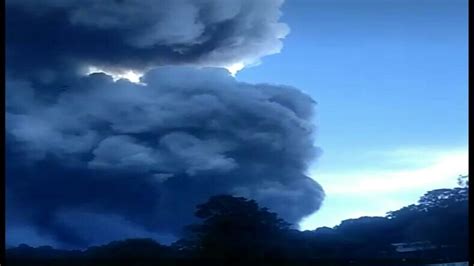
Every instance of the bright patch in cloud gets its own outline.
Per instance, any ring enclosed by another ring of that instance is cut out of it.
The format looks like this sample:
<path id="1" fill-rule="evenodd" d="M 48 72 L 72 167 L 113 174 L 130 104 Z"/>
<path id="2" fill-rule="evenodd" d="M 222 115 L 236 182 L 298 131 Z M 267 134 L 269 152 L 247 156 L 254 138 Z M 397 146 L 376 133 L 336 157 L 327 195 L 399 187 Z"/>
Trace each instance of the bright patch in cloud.
<path id="1" fill-rule="evenodd" d="M 242 70 L 245 66 L 245 64 L 241 62 L 238 62 L 226 67 L 226 69 L 230 72 L 232 76 L 235 76 L 238 71 Z"/>
<path id="2" fill-rule="evenodd" d="M 121 79 L 126 79 L 134 83 L 140 83 L 140 79 L 143 74 L 144 73 L 136 72 L 138 71 L 129 70 L 121 72 L 115 72 L 102 69 L 99 68 L 94 66 L 90 66 L 87 71 L 86 74 L 88 75 L 94 73 L 104 73 L 110 75 L 114 80 L 115 81 Z"/>

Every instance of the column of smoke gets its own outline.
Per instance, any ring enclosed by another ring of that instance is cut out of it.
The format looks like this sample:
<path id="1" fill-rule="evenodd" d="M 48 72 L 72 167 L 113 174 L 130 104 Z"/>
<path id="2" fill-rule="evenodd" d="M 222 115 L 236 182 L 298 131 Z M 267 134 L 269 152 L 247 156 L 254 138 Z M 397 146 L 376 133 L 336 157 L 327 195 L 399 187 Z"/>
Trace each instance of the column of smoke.
<path id="1" fill-rule="evenodd" d="M 88 1 L 40 1 L 16 0 L 7 2 L 7 97 L 6 101 L 7 143 L 7 236 L 9 243 L 20 241 L 71 247 L 81 247 L 129 237 L 153 237 L 164 242 L 178 236 L 182 226 L 192 222 L 194 207 L 212 195 L 225 193 L 250 197 L 294 223 L 318 209 L 324 197 L 322 188 L 303 173 L 319 152 L 314 146 L 312 118 L 314 102 L 309 96 L 294 88 L 267 84 L 250 84 L 236 81 L 223 67 L 239 64 L 254 64 L 263 56 L 279 52 L 282 38 L 288 33 L 288 27 L 279 21 L 281 1 L 216 1 Z M 123 79 L 116 81 L 104 73 L 84 75 L 83 70 L 91 66 L 117 71 L 132 69 L 145 72 L 139 85 Z"/>

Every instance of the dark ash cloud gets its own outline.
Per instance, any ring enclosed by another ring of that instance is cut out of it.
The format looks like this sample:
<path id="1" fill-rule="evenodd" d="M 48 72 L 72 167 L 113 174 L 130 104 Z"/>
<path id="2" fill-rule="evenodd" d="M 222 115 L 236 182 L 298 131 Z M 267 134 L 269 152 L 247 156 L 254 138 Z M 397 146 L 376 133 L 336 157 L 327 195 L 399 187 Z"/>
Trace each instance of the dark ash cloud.
<path id="1" fill-rule="evenodd" d="M 146 73 L 142 80 L 147 85 L 132 83 L 126 80 L 114 81 L 105 74 L 94 74 L 77 79 L 53 101 L 33 96 L 41 93 L 32 83 L 10 78 L 7 88 L 7 223 L 15 225 L 25 223 L 39 235 L 65 246 L 84 246 L 114 239 L 124 231 L 127 237 L 140 236 L 152 231 L 154 237 L 178 235 L 182 226 L 192 222 L 194 207 L 212 195 L 226 193 L 250 197 L 277 212 L 288 221 L 295 223 L 318 209 L 324 197 L 321 186 L 304 174 L 308 165 L 318 154 L 319 150 L 314 146 L 312 116 L 315 102 L 307 95 L 292 87 L 263 84 L 250 84 L 237 81 L 223 69 L 211 68 L 196 69 L 189 67 L 159 67 Z M 90 228 L 104 228 L 104 223 L 117 226 L 106 226 L 107 230 L 88 230 L 79 219 L 86 219 Z"/>
<path id="2" fill-rule="evenodd" d="M 265 84 L 250 84 L 238 82 L 223 68 L 194 68 L 199 67 L 227 67 L 235 63 L 254 64 L 262 57 L 279 52 L 289 27 L 279 21 L 282 0 L 241 0 L 227 1 L 205 0 L 69 0 L 6 0 L 6 130 L 7 242 L 13 243 L 30 238 L 36 243 L 44 242 L 65 247 L 83 247 L 122 238 L 150 236 L 167 243 L 180 234 L 182 226 L 193 222 L 193 208 L 213 195 L 225 193 L 250 197 L 277 212 L 289 222 L 296 223 L 319 208 L 324 197 L 321 186 L 305 175 L 308 164 L 318 155 L 319 149 L 314 147 L 312 117 L 315 101 L 295 88 Z M 97 73 L 86 76 L 84 72 L 90 66 L 111 71 L 134 70 L 146 71 L 141 85 L 125 80 L 114 81 L 110 75 Z"/>
<path id="3" fill-rule="evenodd" d="M 160 65 L 173 65 L 177 64 L 224 67 L 237 63 L 251 64 L 258 62 L 261 57 L 279 52 L 282 46 L 281 40 L 290 32 L 286 24 L 279 22 L 282 0 L 242 0 L 226 1 L 204 0 L 101 0 L 72 0 L 68 1 L 48 0 L 43 1 L 23 0 L 8 0 L 6 4 L 7 68 L 11 75 L 29 75 L 31 79 L 44 83 L 56 80 L 66 81 L 76 73 L 91 65 L 107 69 L 142 69 Z"/>

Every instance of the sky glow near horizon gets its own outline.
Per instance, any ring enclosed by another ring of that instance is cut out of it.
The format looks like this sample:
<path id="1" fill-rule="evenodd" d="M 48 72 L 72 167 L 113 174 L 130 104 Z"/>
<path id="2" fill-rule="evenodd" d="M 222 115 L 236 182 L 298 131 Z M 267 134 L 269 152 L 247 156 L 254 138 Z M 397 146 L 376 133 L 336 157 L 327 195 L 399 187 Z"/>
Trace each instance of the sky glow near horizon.
<path id="1" fill-rule="evenodd" d="M 375 152 L 368 155 L 380 166 L 386 166 L 379 169 L 349 169 L 345 172 L 340 173 L 320 172 L 316 168 L 309 172 L 309 176 L 317 176 L 318 180 L 325 189 L 327 196 L 320 210 L 316 213 L 303 219 L 300 223 L 300 230 L 312 230 L 318 227 L 327 226 L 331 227 L 339 224 L 341 220 L 366 216 L 384 216 L 387 212 L 392 211 L 416 202 L 421 195 L 430 190 L 441 188 L 451 188 L 457 186 L 457 177 L 468 173 L 468 150 L 461 148 L 449 150 L 420 149 L 402 149 L 391 152 Z M 350 209 L 350 211 L 338 212 L 331 212 L 342 208 Z"/>

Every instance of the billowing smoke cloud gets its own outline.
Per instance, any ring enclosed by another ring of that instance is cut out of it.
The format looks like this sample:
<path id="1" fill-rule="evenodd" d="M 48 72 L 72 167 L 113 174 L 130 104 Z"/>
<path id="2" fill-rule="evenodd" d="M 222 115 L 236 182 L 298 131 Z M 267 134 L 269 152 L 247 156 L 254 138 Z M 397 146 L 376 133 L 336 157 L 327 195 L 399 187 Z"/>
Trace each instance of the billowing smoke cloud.
<path id="1" fill-rule="evenodd" d="M 142 81 L 147 85 L 132 83 L 126 80 L 113 81 L 107 74 L 93 74 L 81 78 L 53 102 L 35 97 L 35 90 L 26 82 L 9 81 L 7 88 L 7 128 L 9 169 L 7 183 L 11 210 L 6 217 L 26 221 L 49 237 L 60 243 L 79 246 L 90 244 L 91 232 L 95 238 L 103 235 L 105 241 L 122 232 L 153 232 L 158 235 L 177 234 L 182 226 L 191 222 L 195 205 L 204 201 L 211 195 L 225 193 L 250 197 L 277 212 L 288 221 L 295 223 L 318 209 L 324 196 L 322 189 L 316 182 L 303 174 L 307 166 L 319 151 L 313 144 L 313 127 L 311 123 L 314 102 L 310 97 L 291 87 L 237 82 L 226 70 L 211 68 L 198 69 L 187 67 L 160 67 L 147 72 Z M 119 219 L 121 226 L 109 227 L 104 234 L 99 230 L 84 230 L 77 217 L 84 217 L 88 224 L 100 228 L 104 220 Z M 125 225 L 135 227 L 124 230 Z"/>
<path id="2" fill-rule="evenodd" d="M 92 65 L 104 69 L 134 69 L 141 70 L 152 66 L 176 64 L 227 67 L 237 64 L 246 65 L 256 63 L 262 56 L 278 53 L 282 46 L 281 39 L 285 37 L 289 31 L 288 27 L 279 21 L 282 0 L 237 0 L 227 1 L 205 0 L 72 0 L 65 1 L 59 0 L 8 0 L 6 18 L 7 58 L 8 70 L 13 75 L 29 75 L 32 79 L 45 83 L 58 79 L 58 75 L 74 74 Z"/>
<path id="3" fill-rule="evenodd" d="M 304 174 L 308 164 L 318 155 L 318 149 L 314 147 L 312 117 L 314 100 L 292 87 L 238 82 L 223 68 L 195 68 L 204 66 L 223 67 L 237 63 L 250 64 L 257 62 L 263 56 L 278 52 L 281 47 L 281 40 L 288 32 L 286 25 L 279 22 L 281 0 L 241 0 L 227 1 L 207 0 L 113 1 L 73 0 L 69 1 L 49 0 L 8 0 L 7 4 L 6 33 L 7 82 L 6 86 L 7 240 L 11 243 L 26 242 L 45 243 L 69 247 L 83 247 L 117 239 L 148 236 L 167 242 L 178 236 L 182 226 L 193 222 L 193 208 L 213 195 L 225 193 L 249 197 L 277 212 L 289 222 L 295 223 L 320 207 L 325 193 L 319 185 Z M 141 84 L 120 80 L 116 81 L 104 73 L 80 74 L 88 65 L 110 70 L 132 69 L 146 71 Z"/>

